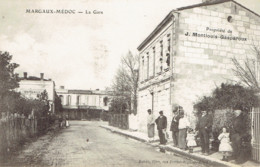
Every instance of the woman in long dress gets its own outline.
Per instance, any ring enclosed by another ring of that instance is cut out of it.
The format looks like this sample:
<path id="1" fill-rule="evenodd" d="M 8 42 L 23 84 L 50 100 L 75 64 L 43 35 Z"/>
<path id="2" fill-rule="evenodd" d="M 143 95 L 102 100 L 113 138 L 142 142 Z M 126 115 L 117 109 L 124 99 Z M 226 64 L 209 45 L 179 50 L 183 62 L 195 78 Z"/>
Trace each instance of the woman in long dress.
<path id="1" fill-rule="evenodd" d="M 178 130 L 179 128 L 178 143 L 178 147 L 181 149 L 185 150 L 187 147 L 186 142 L 187 132 L 187 128 L 190 127 L 190 124 L 188 120 L 184 115 L 184 111 L 180 111 L 180 116 Z"/>
<path id="2" fill-rule="evenodd" d="M 154 132 L 155 124 L 155 120 L 153 115 L 151 111 L 151 109 L 150 109 L 146 112 L 148 112 L 147 123 L 148 137 L 151 138 L 149 139 L 154 138 Z"/>

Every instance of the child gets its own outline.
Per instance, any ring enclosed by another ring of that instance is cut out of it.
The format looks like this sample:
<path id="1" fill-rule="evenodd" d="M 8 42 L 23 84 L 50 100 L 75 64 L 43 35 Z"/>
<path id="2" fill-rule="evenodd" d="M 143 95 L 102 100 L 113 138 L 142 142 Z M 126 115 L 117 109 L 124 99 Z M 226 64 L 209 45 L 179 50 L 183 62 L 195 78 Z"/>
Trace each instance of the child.
<path id="1" fill-rule="evenodd" d="M 219 151 L 223 153 L 223 159 L 221 160 L 226 161 L 228 161 L 228 157 L 231 152 L 232 152 L 232 148 L 230 142 L 229 133 L 227 133 L 227 131 L 226 127 L 223 127 L 222 133 L 218 136 L 219 141 L 220 139 Z"/>
<path id="2" fill-rule="evenodd" d="M 186 138 L 187 142 L 187 145 L 189 149 L 189 153 L 193 153 L 193 148 L 197 145 L 195 139 L 195 133 L 193 129 L 190 129 L 188 133 Z"/>

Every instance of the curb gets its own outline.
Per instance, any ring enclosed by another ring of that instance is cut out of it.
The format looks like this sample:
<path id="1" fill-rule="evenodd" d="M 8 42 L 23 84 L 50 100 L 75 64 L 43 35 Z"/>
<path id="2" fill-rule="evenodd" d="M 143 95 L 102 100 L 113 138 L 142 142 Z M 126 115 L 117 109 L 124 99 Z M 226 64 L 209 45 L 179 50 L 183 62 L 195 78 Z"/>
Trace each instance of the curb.
<path id="1" fill-rule="evenodd" d="M 169 146 L 165 145 L 167 146 L 158 146 L 161 148 L 165 149 L 165 150 L 173 152 L 178 154 L 181 155 L 185 156 L 192 159 L 200 161 L 205 163 L 214 165 L 218 166 L 235 167 L 242 167 L 240 166 L 235 164 L 229 163 L 231 162 L 226 162 L 213 158 L 212 158 L 208 156 L 204 156 L 197 153 L 189 153 L 178 148 L 172 147 L 173 146 Z"/>
<path id="2" fill-rule="evenodd" d="M 139 141 L 143 142 L 147 142 L 147 140 L 139 138 L 135 136 L 124 133 L 117 130 L 112 130 L 111 128 L 101 125 L 99 126 L 107 130 L 109 130 L 114 133 L 115 133 L 126 136 L 130 138 L 132 138 Z"/>
<path id="3" fill-rule="evenodd" d="M 160 150 L 161 149 L 164 149 L 168 151 L 173 152 L 180 155 L 193 159 L 199 161 L 209 164 L 211 164 L 217 166 L 235 167 L 242 167 L 240 166 L 229 162 L 225 162 L 214 158 L 212 158 L 208 156 L 204 156 L 197 153 L 189 153 L 180 149 L 169 145 L 164 145 L 166 146 L 159 145 Z M 114 133 L 116 133 L 142 142 L 146 142 L 147 144 L 147 140 L 122 132 L 116 129 L 112 129 L 112 128 L 106 126 L 100 125 L 100 127 L 105 128 L 103 129 L 109 130 Z M 150 143 L 149 145 L 153 146 L 155 146 Z"/>

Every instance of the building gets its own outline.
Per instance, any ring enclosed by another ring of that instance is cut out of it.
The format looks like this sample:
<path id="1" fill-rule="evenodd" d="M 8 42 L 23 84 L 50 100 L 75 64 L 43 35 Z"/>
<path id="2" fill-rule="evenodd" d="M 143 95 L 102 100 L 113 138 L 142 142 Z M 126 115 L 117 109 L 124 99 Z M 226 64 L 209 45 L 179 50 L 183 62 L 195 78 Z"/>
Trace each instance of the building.
<path id="1" fill-rule="evenodd" d="M 63 115 L 67 115 L 70 119 L 82 119 L 99 118 L 101 113 L 103 112 L 107 112 L 109 108 L 110 102 L 112 97 L 112 93 L 111 92 L 97 89 L 98 90 L 77 90 L 65 89 L 63 85 L 58 89 L 56 89 L 56 91 L 61 100 L 62 105 L 63 109 Z"/>
<path id="2" fill-rule="evenodd" d="M 259 46 L 260 36 L 260 18 L 258 14 L 238 3 L 232 0 L 213 0 L 209 1 L 204 1 L 199 4 L 179 8 L 170 12 L 159 24 L 145 40 L 138 46 L 140 66 L 139 68 L 140 79 L 138 95 L 138 108 L 139 130 L 146 131 L 146 125 L 147 109 L 152 109 L 156 116 L 161 109 L 168 118 L 168 128 L 172 117 L 171 109 L 175 105 L 179 105 L 183 106 L 185 111 L 191 115 L 194 103 L 201 97 L 210 93 L 217 86 L 224 82 L 232 80 L 238 81 L 234 76 L 232 69 L 234 66 L 232 60 L 233 57 L 243 62 L 247 57 L 255 63 L 256 56 L 252 52 L 251 48 L 253 44 Z"/>
<path id="3" fill-rule="evenodd" d="M 50 106 L 49 111 L 52 111 L 50 112 L 55 113 L 55 106 L 54 108 L 55 102 L 54 104 L 55 96 L 55 82 L 50 79 L 44 79 L 44 73 L 40 73 L 40 77 L 30 76 L 28 78 L 27 73 L 28 72 L 24 72 L 24 76 L 22 77 L 20 77 L 19 88 L 17 88 L 17 91 L 21 93 L 21 95 L 27 98 L 36 99 L 38 98 L 40 94 L 44 91 L 46 91 L 48 95 L 49 104 Z"/>

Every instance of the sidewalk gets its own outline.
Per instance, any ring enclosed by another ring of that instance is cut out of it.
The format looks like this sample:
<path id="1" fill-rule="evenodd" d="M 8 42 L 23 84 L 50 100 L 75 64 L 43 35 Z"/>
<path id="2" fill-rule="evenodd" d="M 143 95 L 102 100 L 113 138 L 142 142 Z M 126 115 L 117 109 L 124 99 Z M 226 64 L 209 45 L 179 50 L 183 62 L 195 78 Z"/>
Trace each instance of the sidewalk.
<path id="1" fill-rule="evenodd" d="M 188 151 L 184 151 L 178 148 L 171 146 L 173 145 L 172 141 L 168 141 L 167 145 L 159 145 L 159 140 L 158 136 L 156 136 L 154 141 L 150 143 L 148 140 L 147 134 L 142 133 L 142 132 L 126 130 L 119 129 L 119 128 L 106 125 L 101 125 L 100 127 L 104 128 L 111 131 L 112 132 L 132 138 L 142 142 L 145 142 L 153 146 L 157 146 L 166 150 L 172 152 L 200 161 L 214 165 L 220 166 L 235 167 L 249 167 L 260 166 L 260 164 L 250 161 L 245 162 L 244 164 L 238 165 L 234 163 L 234 160 L 227 162 L 221 160 L 222 158 L 222 154 L 218 152 L 213 153 L 208 156 L 200 155 L 201 149 L 202 148 L 198 147 L 194 148 L 194 153 L 188 153 Z"/>

